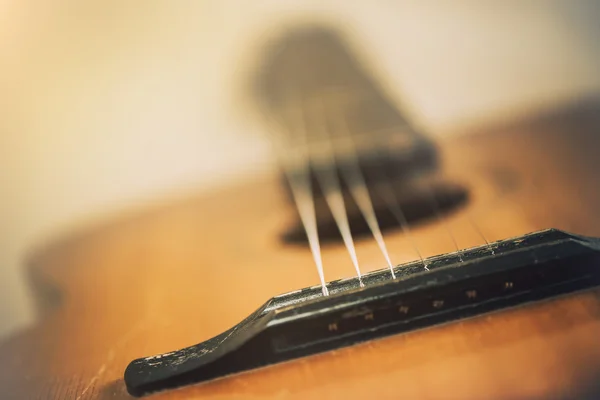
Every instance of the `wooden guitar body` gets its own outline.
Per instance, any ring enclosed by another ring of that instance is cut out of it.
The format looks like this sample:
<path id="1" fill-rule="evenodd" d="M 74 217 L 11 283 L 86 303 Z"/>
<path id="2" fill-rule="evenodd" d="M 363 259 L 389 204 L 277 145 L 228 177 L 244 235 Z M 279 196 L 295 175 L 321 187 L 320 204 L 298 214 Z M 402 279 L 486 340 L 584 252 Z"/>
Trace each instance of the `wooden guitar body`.
<path id="1" fill-rule="evenodd" d="M 0 398 L 12 399 L 129 399 L 123 380 L 124 367 L 135 358 L 162 353 L 201 342 L 233 326 L 274 295 L 319 283 L 310 252 L 306 246 L 287 244 L 280 238 L 293 219 L 293 210 L 276 174 L 230 189 L 146 211 L 82 231 L 47 246 L 32 256 L 27 269 L 40 314 L 38 324 L 0 344 Z M 600 394 L 600 291 L 590 290 L 550 300 L 357 345 L 204 383 L 151 395 L 156 399 L 344 399 L 455 398 L 460 399 L 597 398 Z M 490 242 L 550 227 L 590 236 L 600 236 L 600 158 L 600 105 L 592 102 L 547 116 L 488 131 L 458 136 L 440 144 L 444 176 L 468 188 L 468 202 L 441 220 L 431 219 L 413 227 L 412 233 L 424 257 L 455 251 L 449 229 L 462 249 L 482 244 L 481 233 Z M 327 281 L 354 274 L 343 244 L 328 244 L 322 250 Z M 412 246 L 400 230 L 385 233 L 386 243 L 395 264 L 416 259 Z M 365 272 L 385 267 L 385 261 L 372 239 L 357 240 L 357 253 Z"/>

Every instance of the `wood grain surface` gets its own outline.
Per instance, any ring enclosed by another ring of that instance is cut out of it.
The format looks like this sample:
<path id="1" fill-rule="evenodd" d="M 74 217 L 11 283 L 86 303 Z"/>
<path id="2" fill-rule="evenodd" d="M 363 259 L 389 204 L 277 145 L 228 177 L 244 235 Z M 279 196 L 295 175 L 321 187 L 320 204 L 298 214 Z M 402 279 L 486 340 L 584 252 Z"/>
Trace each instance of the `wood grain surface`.
<path id="1" fill-rule="evenodd" d="M 279 236 L 292 221 L 293 212 L 274 174 L 233 188 L 176 202 L 75 232 L 46 245 L 30 256 L 27 270 L 40 313 L 38 324 L 0 344 L 0 399 L 128 399 L 122 377 L 126 365 L 134 358 L 170 351 L 205 340 L 234 325 L 273 295 L 319 283 L 309 249 L 284 244 Z M 312 399 L 511 398 L 596 398 L 600 384 L 600 292 L 587 292 L 366 343 L 152 396 L 156 399 Z M 482 244 L 478 228 L 490 242 L 553 226 L 580 234 L 600 236 L 600 160 L 600 102 L 590 102 L 530 120 L 464 135 L 440 144 L 446 178 L 464 184 L 469 189 L 469 203 L 441 221 L 432 220 L 412 228 L 421 253 L 428 256 L 455 250 L 447 229 L 453 233 L 461 249 Z M 347 254 L 341 245 L 327 245 L 323 253 L 327 281 L 354 274 Z M 356 251 L 365 271 L 383 268 L 386 263 L 373 240 L 360 240 Z M 385 235 L 393 261 L 399 263 L 417 258 L 408 240 L 399 231 Z"/>

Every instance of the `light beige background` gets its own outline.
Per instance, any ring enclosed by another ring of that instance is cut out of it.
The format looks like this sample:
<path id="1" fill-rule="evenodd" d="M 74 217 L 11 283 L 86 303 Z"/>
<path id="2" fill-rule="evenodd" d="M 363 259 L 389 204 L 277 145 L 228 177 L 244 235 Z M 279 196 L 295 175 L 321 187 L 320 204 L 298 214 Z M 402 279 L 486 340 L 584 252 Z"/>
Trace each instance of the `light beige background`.
<path id="1" fill-rule="evenodd" d="M 236 108 L 239 79 L 257 40 L 298 16 L 328 20 L 344 27 L 365 56 L 378 60 L 375 69 L 419 124 L 433 134 L 455 131 L 461 126 L 518 115 L 600 92 L 600 3 L 593 1 L 446 1 L 246 0 L 85 0 L 0 0 L 0 336 L 31 323 L 33 316 L 21 268 L 27 251 L 73 226 L 148 203 L 229 182 L 270 166 L 267 147 L 260 136 L 260 127 L 253 124 Z"/>

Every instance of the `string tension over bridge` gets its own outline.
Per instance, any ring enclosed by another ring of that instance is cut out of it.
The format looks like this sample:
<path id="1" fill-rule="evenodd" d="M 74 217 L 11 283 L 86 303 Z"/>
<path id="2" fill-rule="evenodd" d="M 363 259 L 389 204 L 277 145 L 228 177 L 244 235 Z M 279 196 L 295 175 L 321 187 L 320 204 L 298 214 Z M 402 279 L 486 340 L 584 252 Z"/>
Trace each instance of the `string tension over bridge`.
<path id="1" fill-rule="evenodd" d="M 357 277 L 327 283 L 330 296 L 323 296 L 319 285 L 274 297 L 237 325 L 217 336 L 199 344 L 169 353 L 133 360 L 127 368 L 124 377 L 129 393 L 138 396 L 161 390 L 209 380 L 231 374 L 391 335 L 518 305 L 600 285 L 600 239 L 582 237 L 551 229 L 511 239 L 492 243 L 495 255 L 491 254 L 488 245 L 427 259 L 428 272 L 420 261 L 394 267 L 396 279 L 392 279 L 389 268 L 363 275 L 364 287 L 360 288 Z"/>

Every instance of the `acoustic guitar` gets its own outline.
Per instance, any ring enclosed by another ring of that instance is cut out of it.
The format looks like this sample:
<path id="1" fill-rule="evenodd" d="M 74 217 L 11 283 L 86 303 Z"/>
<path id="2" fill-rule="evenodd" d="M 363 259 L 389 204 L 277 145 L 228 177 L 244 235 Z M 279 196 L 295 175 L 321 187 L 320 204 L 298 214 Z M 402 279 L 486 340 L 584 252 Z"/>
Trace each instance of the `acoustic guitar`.
<path id="1" fill-rule="evenodd" d="M 476 399 L 600 398 L 600 240 L 600 183 L 596 176 L 600 169 L 600 102 L 591 98 L 547 113 L 434 141 L 413 127 L 334 31 L 314 26 L 292 31 L 269 44 L 249 90 L 283 168 L 237 186 L 145 211 L 77 232 L 37 250 L 28 261 L 27 272 L 39 310 L 39 323 L 0 344 L 0 397 L 4 399 L 128 399 L 138 395 L 158 399 L 388 399 L 437 398 Z"/>

